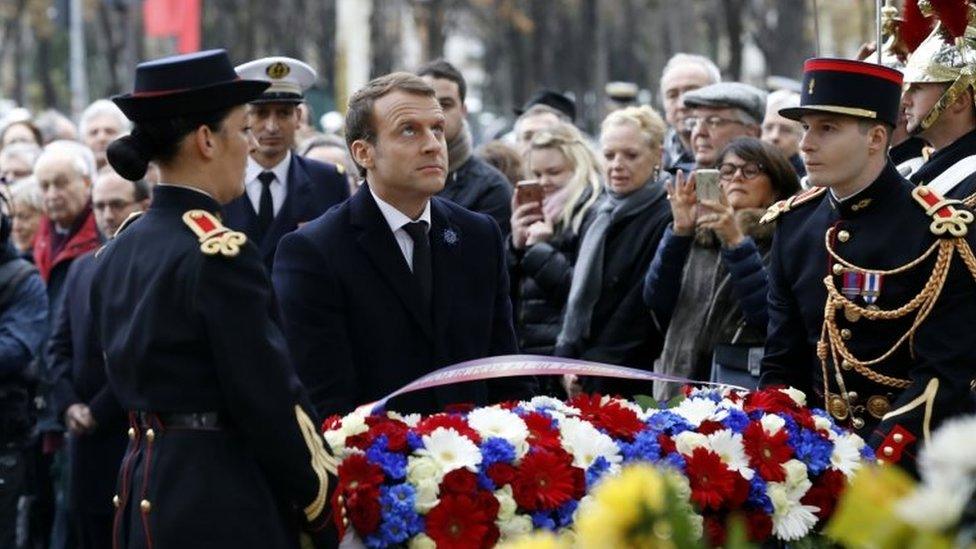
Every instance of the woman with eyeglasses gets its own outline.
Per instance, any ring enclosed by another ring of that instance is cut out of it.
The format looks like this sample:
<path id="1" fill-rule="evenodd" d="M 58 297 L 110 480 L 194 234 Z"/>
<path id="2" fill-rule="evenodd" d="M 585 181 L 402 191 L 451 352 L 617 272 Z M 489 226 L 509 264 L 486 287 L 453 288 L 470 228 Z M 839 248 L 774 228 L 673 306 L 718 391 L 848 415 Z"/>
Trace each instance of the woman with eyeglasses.
<path id="1" fill-rule="evenodd" d="M 719 156 L 721 201 L 697 200 L 694 176 L 687 178 L 680 172 L 668 189 L 673 219 L 659 245 L 645 277 L 643 297 L 658 327 L 666 330 L 663 350 L 655 365 L 655 372 L 708 381 L 712 372 L 713 351 L 724 366 L 749 368 L 749 349 L 764 345 L 767 320 L 766 298 L 767 278 L 765 267 L 774 226 L 759 224 L 762 214 L 772 203 L 790 196 L 799 190 L 799 181 L 789 162 L 776 147 L 754 138 L 739 138 L 729 143 Z M 654 397 L 663 403 L 679 393 L 680 385 L 655 382 Z M 763 355 L 753 350 L 751 359 L 755 362 Z"/>
<path id="2" fill-rule="evenodd" d="M 580 230 L 602 193 L 599 161 L 576 128 L 569 124 L 562 123 L 534 135 L 524 159 L 528 177 L 537 180 L 543 191 L 542 201 L 518 205 L 513 197 L 512 232 L 509 257 L 511 278 L 515 292 L 515 316 L 519 347 L 523 353 L 551 355 L 560 330 L 563 312 L 570 286 L 576 247 Z"/>
<path id="3" fill-rule="evenodd" d="M 631 107 L 613 112 L 602 122 L 600 144 L 604 159 L 605 191 L 582 231 L 561 331 L 557 339 L 556 355 L 650 370 L 661 348 L 662 335 L 654 328 L 648 311 L 641 301 L 642 276 L 671 217 L 664 188 L 659 178 L 665 125 L 659 114 L 648 106 Z M 607 378 L 586 378 L 582 380 L 583 391 L 626 396 L 648 392 L 649 387 L 632 381 Z"/>

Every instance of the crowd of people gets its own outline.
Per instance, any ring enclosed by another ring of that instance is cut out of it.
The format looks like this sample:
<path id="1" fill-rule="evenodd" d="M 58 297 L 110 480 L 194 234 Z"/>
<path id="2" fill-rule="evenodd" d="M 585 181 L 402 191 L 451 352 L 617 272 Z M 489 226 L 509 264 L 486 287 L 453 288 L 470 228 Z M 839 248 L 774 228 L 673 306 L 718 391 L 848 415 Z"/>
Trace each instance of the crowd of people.
<path id="1" fill-rule="evenodd" d="M 288 501 L 303 509 L 312 531 L 322 530 L 327 457 L 315 432 L 320 420 L 358 408 L 437 368 L 473 359 L 519 353 L 588 360 L 699 381 L 796 386 L 815 404 L 864 434 L 885 457 L 928 432 L 933 405 L 937 419 L 968 409 L 969 362 L 945 364 L 970 352 L 963 347 L 976 293 L 964 267 L 951 267 L 920 320 L 887 314 L 927 287 L 928 217 L 946 212 L 957 224 L 976 189 L 976 165 L 969 169 L 976 125 L 972 85 L 941 102 L 949 83 L 907 79 L 903 96 L 898 71 L 854 61 L 812 60 L 799 90 L 762 90 L 745 83 L 724 81 L 711 59 L 678 53 L 664 66 L 659 93 L 662 111 L 633 102 L 610 109 L 594 137 L 575 126 L 576 104 L 565 94 L 542 89 L 517 111 L 510 133 L 477 145 L 466 119 L 466 79 L 444 59 L 374 80 L 351 98 L 343 132 L 315 132 L 303 94 L 316 82 L 315 70 L 295 58 L 269 57 L 230 67 L 222 51 L 140 65 L 134 93 L 93 102 L 75 124 L 52 110 L 33 117 L 21 108 L 0 121 L 0 178 L 3 204 L 0 273 L 0 547 L 108 547 L 119 540 L 150 547 L 153 540 L 212 540 L 215 546 L 241 546 L 241 531 L 254 533 L 271 546 L 289 546 L 289 522 L 263 516 L 266 501 Z M 534 395 L 651 394 L 661 403 L 680 395 L 680 383 L 568 376 L 470 383 L 395 397 L 389 409 L 425 412 Z M 178 460 L 192 456 L 208 487 L 148 485 L 150 449 L 161 448 L 153 474 L 180 476 Z M 210 454 L 163 433 L 178 429 L 244 433 Z M 905 178 L 945 196 L 924 207 Z M 235 492 L 242 475 L 269 475 L 270 483 Z M 207 86 L 179 82 L 183 70 L 211 75 Z M 247 500 L 229 522 L 222 497 Z M 225 489 L 211 513 L 192 506 Z M 186 454 L 178 459 L 157 440 L 170 437 Z M 258 473 L 240 452 L 257 454 Z M 891 420 L 893 409 L 913 418 Z"/>

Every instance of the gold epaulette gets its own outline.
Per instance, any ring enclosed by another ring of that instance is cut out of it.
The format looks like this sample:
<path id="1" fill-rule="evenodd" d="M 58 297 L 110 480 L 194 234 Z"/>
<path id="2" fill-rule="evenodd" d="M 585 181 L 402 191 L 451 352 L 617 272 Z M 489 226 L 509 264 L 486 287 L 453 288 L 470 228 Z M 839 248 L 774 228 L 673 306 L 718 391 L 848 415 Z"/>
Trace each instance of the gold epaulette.
<path id="1" fill-rule="evenodd" d="M 233 257 L 239 254 L 241 246 L 246 243 L 247 237 L 243 233 L 231 230 L 223 225 L 217 217 L 205 210 L 191 210 L 184 213 L 182 218 L 184 222 L 197 236 L 200 242 L 200 250 L 207 255 L 214 255 L 219 254 L 228 257 Z"/>
<path id="2" fill-rule="evenodd" d="M 912 190 L 912 195 L 918 204 L 924 208 L 926 215 L 933 219 L 930 225 L 931 232 L 937 236 L 944 236 L 947 232 L 954 237 L 964 237 L 968 232 L 968 225 L 974 221 L 973 213 L 965 209 L 956 208 L 955 205 L 963 204 L 962 201 L 944 198 L 930 188 L 923 186 L 919 186 Z"/>
<path id="3" fill-rule="evenodd" d="M 810 201 L 820 196 L 826 191 L 826 187 L 813 187 L 788 198 L 775 203 L 769 207 L 760 220 L 760 224 L 767 224 L 776 220 L 781 214 L 789 211 L 797 206 Z"/>

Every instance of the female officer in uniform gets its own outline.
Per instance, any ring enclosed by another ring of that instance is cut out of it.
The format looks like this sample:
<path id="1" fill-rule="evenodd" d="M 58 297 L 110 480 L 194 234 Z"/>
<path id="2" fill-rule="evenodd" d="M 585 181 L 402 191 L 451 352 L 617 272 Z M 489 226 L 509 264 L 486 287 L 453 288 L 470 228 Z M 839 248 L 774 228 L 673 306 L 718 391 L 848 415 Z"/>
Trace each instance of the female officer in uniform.
<path id="1" fill-rule="evenodd" d="M 117 237 L 99 252 L 91 297 L 94 322 L 104 346 L 109 383 L 129 415 L 131 440 L 120 470 L 113 536 L 116 547 L 297 547 L 299 526 L 316 533 L 326 525 L 327 469 L 335 470 L 309 413 L 308 398 L 290 366 L 268 279 L 257 248 L 241 234 L 222 227 L 218 216 L 222 205 L 240 195 L 247 154 L 255 146 L 246 122 L 244 104 L 260 95 L 268 83 L 238 79 L 224 50 L 216 50 L 146 62 L 137 67 L 134 92 L 112 99 L 134 123 L 133 133 L 114 142 L 108 149 L 109 162 L 122 176 L 134 180 L 143 176 L 150 160 L 158 164 L 162 176 L 147 214 L 124 225 Z"/>

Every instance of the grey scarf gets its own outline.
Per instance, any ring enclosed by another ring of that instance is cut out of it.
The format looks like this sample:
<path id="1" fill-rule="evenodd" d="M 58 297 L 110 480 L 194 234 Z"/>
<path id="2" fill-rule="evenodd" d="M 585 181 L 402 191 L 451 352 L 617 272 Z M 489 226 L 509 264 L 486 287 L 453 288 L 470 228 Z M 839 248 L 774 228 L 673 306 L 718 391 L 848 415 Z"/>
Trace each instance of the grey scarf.
<path id="1" fill-rule="evenodd" d="M 573 270 L 573 277 L 562 328 L 557 340 L 557 346 L 575 346 L 590 336 L 593 310 L 601 294 L 606 239 L 609 229 L 619 222 L 636 214 L 649 207 L 665 193 L 662 183 L 651 180 L 640 189 L 626 196 L 615 195 L 608 187 L 605 197 L 596 207 L 596 213 L 582 240 L 576 263 Z"/>
<path id="2" fill-rule="evenodd" d="M 462 121 L 462 127 L 457 136 L 447 143 L 449 160 L 448 173 L 453 173 L 465 163 L 472 156 L 472 137 L 466 121 Z"/>

